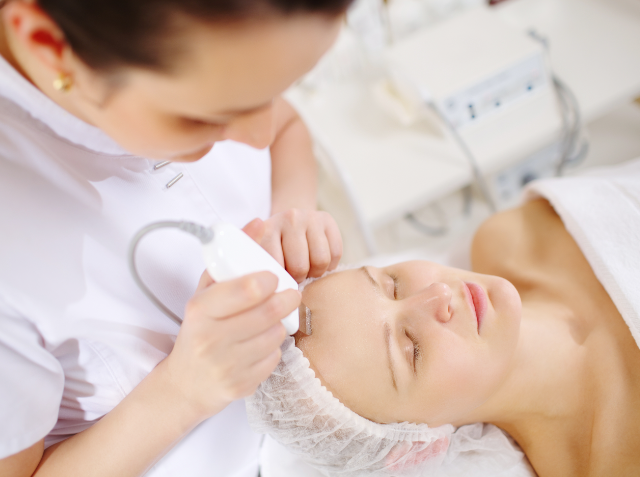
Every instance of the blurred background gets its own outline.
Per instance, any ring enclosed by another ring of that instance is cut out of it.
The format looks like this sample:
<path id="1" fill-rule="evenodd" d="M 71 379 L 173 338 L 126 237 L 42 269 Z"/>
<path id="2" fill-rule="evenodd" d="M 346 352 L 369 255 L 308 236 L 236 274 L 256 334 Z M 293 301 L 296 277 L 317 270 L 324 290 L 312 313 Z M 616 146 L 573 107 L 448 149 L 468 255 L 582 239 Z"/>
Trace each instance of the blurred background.
<path id="1" fill-rule="evenodd" d="M 465 249 L 478 225 L 493 212 L 516 206 L 527 183 L 537 178 L 577 174 L 586 169 L 640 157 L 640 5 L 639 0 L 507 0 L 489 3 L 483 0 L 358 0 L 349 12 L 337 43 L 321 63 L 286 94 L 306 121 L 313 136 L 320 172 L 319 206 L 336 216 L 345 241 L 344 263 L 357 262 L 372 256 L 416 257 L 451 263 L 456 251 Z"/>

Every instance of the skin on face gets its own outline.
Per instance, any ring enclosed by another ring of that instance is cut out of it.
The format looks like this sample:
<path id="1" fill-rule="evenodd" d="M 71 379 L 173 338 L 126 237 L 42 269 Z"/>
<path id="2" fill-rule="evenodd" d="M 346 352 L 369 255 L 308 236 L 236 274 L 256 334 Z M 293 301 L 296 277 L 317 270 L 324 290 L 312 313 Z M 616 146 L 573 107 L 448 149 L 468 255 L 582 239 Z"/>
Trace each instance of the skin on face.
<path id="1" fill-rule="evenodd" d="M 345 405 L 362 416 L 381 423 L 410 421 L 436 426 L 448 423 L 460 425 L 497 390 L 506 378 L 518 339 L 521 314 L 521 302 L 517 292 L 510 282 L 498 277 L 473 273 L 422 261 L 411 261 L 382 268 L 366 267 L 332 274 L 309 285 L 303 292 L 303 302 L 311 309 L 313 335 L 296 334 L 296 344 L 310 361 L 313 370 L 325 386 Z M 472 295 L 467 284 L 480 286 L 487 299 L 485 312 L 479 327 Z"/>
<path id="2" fill-rule="evenodd" d="M 225 27 L 196 24 L 182 41 L 188 46 L 186 57 L 180 60 L 172 74 L 162 74 L 146 70 L 135 70 L 128 73 L 123 87 L 117 90 L 102 108 L 97 108 L 89 103 L 83 107 L 83 112 L 90 122 L 103 130 L 127 149 L 148 157 L 185 161 L 197 160 L 209 151 L 215 141 L 231 139 L 259 148 L 267 147 L 273 141 L 275 132 L 274 112 L 274 100 L 296 80 L 311 69 L 333 42 L 338 31 L 339 21 L 318 16 L 307 15 L 258 23 L 252 22 Z M 96 93 L 89 92 L 88 96 L 100 96 Z"/>
<path id="3" fill-rule="evenodd" d="M 311 14 L 280 16 L 222 24 L 210 24 L 189 18 L 181 18 L 174 39 L 167 41 L 178 54 L 166 72 L 127 66 L 109 73 L 97 72 L 89 68 L 73 53 L 56 24 L 34 2 L 11 2 L 3 8 L 4 26 L 11 49 L 32 82 L 71 113 L 102 130 L 131 153 L 145 157 L 185 162 L 198 160 L 208 152 L 216 141 L 231 139 L 260 149 L 269 146 L 274 139 L 275 129 L 274 119 L 280 94 L 311 69 L 329 48 L 338 34 L 342 17 Z M 53 89 L 52 82 L 61 71 L 73 80 L 73 86 L 69 92 L 62 93 Z"/>

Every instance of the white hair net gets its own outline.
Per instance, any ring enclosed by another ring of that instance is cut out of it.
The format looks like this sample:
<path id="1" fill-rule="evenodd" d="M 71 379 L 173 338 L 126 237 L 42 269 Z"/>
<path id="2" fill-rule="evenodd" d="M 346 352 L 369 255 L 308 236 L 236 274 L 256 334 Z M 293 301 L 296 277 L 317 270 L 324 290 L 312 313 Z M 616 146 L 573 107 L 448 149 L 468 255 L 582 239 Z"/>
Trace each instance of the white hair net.
<path id="1" fill-rule="evenodd" d="M 282 347 L 282 359 L 270 378 L 261 384 L 253 395 L 246 399 L 249 421 L 256 432 L 268 434 L 311 465 L 330 477 L 337 476 L 351 477 L 366 475 L 376 476 L 417 477 L 430 469 L 438 468 L 445 456 L 454 427 L 449 425 L 432 428 L 424 424 L 401 423 L 395 424 L 378 424 L 361 417 L 346 407 L 325 388 L 309 366 L 309 362 L 295 345 L 294 338 L 288 337 Z"/>

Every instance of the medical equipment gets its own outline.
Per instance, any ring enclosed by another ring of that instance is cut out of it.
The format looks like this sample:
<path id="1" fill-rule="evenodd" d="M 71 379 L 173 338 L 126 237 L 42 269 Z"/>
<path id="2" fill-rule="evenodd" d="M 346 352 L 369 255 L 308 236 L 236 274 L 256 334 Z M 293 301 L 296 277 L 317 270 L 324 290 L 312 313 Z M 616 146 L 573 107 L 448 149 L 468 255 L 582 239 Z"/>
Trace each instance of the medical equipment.
<path id="1" fill-rule="evenodd" d="M 312 317 L 311 310 L 307 306 L 302 303 L 300 306 L 300 313 L 301 321 L 304 317 L 305 327 L 304 333 L 307 335 L 312 335 Z"/>
<path id="2" fill-rule="evenodd" d="M 539 43 L 517 29 L 512 28 L 488 8 L 473 8 L 431 28 L 423 30 L 396 44 L 387 53 L 387 61 L 391 77 L 403 93 L 408 88 L 415 88 L 413 95 L 419 101 L 433 102 L 457 131 L 478 123 L 500 111 L 504 111 L 525 98 L 534 95 L 551 83 L 545 59 L 545 50 Z"/>
<path id="3" fill-rule="evenodd" d="M 202 244 L 202 249 L 206 268 L 211 277 L 216 281 L 226 281 L 260 271 L 268 271 L 274 273 L 278 279 L 278 284 L 276 292 L 292 289 L 298 290 L 298 284 L 278 262 L 258 244 L 241 230 L 230 224 L 223 223 L 214 225 L 210 228 L 195 223 L 184 221 L 167 221 L 153 223 L 140 230 L 132 239 L 129 250 L 129 266 L 134 279 L 146 296 L 161 310 L 180 326 L 182 319 L 165 306 L 151 291 L 142 280 L 137 269 L 135 259 L 135 253 L 141 239 L 150 232 L 164 228 L 176 228 L 197 237 Z M 281 320 L 288 334 L 293 335 L 299 330 L 300 313 L 297 309 Z"/>
<path id="4" fill-rule="evenodd" d="M 378 86 L 374 92 L 380 104 L 405 124 L 411 124 L 420 118 L 435 118 L 438 128 L 444 127 L 457 144 L 470 166 L 477 185 L 491 210 L 495 212 L 497 207 L 474 154 L 461 134 L 465 129 L 476 126 L 497 113 L 503 113 L 514 105 L 546 88 L 550 82 L 544 48 L 536 41 L 509 26 L 487 8 L 474 8 L 434 27 L 417 33 L 393 46 L 387 53 L 388 80 L 385 87 Z M 425 110 L 425 106 L 431 110 L 431 115 Z"/>
<path id="5" fill-rule="evenodd" d="M 388 72 L 387 84 L 376 88 L 374 92 L 380 104 L 405 124 L 413 124 L 418 118 L 435 119 L 438 127 L 444 127 L 457 144 L 470 166 L 477 185 L 492 211 L 497 211 L 496 197 L 492 194 L 474 153 L 463 135 L 470 129 L 477 135 L 482 127 L 487 137 L 491 137 L 491 127 L 482 126 L 493 116 L 509 115 L 509 109 L 523 102 L 548 95 L 550 84 L 557 98 L 557 105 L 562 117 L 563 137 L 559 145 L 554 173 L 560 176 L 567 165 L 577 163 L 587 155 L 588 144 L 582 136 L 581 114 L 577 100 L 567 85 L 553 73 L 548 60 L 548 40 L 532 30 L 527 34 L 511 27 L 493 11 L 487 8 L 474 8 L 433 28 L 418 33 L 390 48 L 387 54 Z M 528 174 L 519 178 L 518 188 L 539 176 Z M 410 219 L 411 224 L 420 230 L 426 229 Z M 548 114 L 555 113 L 549 108 Z"/>

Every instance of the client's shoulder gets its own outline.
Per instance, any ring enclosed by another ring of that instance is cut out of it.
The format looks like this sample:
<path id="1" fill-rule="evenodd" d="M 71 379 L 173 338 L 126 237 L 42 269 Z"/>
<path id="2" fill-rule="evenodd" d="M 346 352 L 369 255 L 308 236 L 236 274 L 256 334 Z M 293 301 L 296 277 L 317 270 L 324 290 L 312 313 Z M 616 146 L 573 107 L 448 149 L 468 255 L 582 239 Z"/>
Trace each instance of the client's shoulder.
<path id="1" fill-rule="evenodd" d="M 472 270 L 480 273 L 496 275 L 512 280 L 518 277 L 522 278 L 523 273 L 529 276 L 543 263 L 547 261 L 549 251 L 548 242 L 559 233 L 565 233 L 564 226 L 551 205 L 545 199 L 538 199 L 526 203 L 519 207 L 494 214 L 481 225 L 474 236 L 471 253 Z"/>

